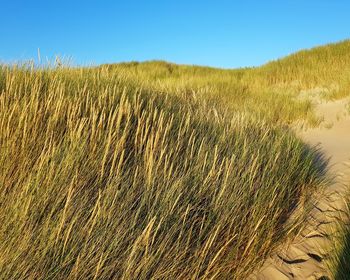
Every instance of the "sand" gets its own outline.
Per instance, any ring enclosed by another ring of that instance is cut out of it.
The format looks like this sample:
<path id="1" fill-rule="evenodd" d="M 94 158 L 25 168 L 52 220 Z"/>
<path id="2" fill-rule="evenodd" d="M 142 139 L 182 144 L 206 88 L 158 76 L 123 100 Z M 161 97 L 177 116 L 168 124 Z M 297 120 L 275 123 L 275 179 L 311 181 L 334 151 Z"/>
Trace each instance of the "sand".
<path id="1" fill-rule="evenodd" d="M 319 145 L 326 156 L 330 159 L 329 166 L 329 175 L 335 178 L 332 183 L 326 190 L 326 195 L 316 202 L 307 220 L 303 231 L 291 241 L 281 245 L 266 261 L 260 269 L 248 279 L 262 280 L 264 279 L 271 280 L 296 279 L 304 280 L 313 279 L 325 280 L 330 278 L 324 259 L 331 253 L 332 246 L 329 236 L 334 235 L 335 225 L 340 220 L 345 219 L 344 212 L 346 208 L 344 199 L 344 195 L 350 182 L 350 116 L 346 108 L 350 101 L 350 99 L 343 99 L 334 102 L 317 101 L 316 108 L 316 113 L 324 119 L 320 127 L 306 130 L 298 130 L 297 133 L 304 141 L 312 145 Z"/>

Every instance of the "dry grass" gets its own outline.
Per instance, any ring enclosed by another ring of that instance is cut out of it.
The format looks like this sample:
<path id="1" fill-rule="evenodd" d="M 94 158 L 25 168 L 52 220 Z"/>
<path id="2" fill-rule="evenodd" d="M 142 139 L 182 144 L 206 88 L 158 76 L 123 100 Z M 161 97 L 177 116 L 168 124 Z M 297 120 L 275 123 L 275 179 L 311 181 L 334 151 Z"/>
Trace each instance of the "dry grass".
<path id="1" fill-rule="evenodd" d="M 150 64 L 106 66 L 98 68 L 73 68 L 37 69 L 2 67 L 0 71 L 0 209 L 0 279 L 244 279 L 280 241 L 301 225 L 302 216 L 287 225 L 285 221 L 299 202 L 308 205 L 311 196 L 325 184 L 324 162 L 316 149 L 307 147 L 285 125 L 301 119 L 312 119 L 312 105 L 307 101 L 298 101 L 293 93 L 276 93 L 273 87 L 258 86 L 260 77 L 254 84 L 252 74 L 256 69 L 228 71 L 157 63 Z"/>

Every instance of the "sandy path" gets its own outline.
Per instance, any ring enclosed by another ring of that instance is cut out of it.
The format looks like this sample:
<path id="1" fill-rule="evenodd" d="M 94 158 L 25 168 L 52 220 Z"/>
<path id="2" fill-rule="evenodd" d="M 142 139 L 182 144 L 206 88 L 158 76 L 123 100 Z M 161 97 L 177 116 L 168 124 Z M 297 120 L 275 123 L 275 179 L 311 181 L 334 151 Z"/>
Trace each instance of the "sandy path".
<path id="1" fill-rule="evenodd" d="M 317 114 L 324 117 L 324 121 L 320 128 L 311 129 L 298 132 L 299 136 L 311 145 L 320 145 L 326 156 L 330 158 L 330 175 L 334 176 L 334 181 L 330 187 L 326 190 L 326 196 L 322 200 L 317 202 L 308 219 L 304 230 L 293 240 L 287 244 L 283 244 L 265 263 L 261 269 L 249 279 L 260 280 L 272 280 L 295 279 L 302 280 L 315 279 L 322 280 L 331 279 L 328 274 L 325 263 L 325 259 L 331 248 L 331 245 L 329 237 L 335 229 L 331 226 L 341 218 L 342 211 L 345 207 L 344 200 L 345 184 L 350 182 L 350 167 L 348 164 L 350 160 L 350 116 L 346 110 L 346 106 L 349 102 L 349 98 L 333 102 L 323 103 L 319 102 L 317 105 Z"/>

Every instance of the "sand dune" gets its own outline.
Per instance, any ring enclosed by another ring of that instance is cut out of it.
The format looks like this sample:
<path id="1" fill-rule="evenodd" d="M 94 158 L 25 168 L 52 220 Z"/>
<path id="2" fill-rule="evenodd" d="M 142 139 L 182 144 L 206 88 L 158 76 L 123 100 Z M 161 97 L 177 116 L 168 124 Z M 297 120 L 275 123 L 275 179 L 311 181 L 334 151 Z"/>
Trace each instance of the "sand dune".
<path id="1" fill-rule="evenodd" d="M 331 102 L 318 101 L 317 106 L 317 114 L 324 119 L 320 127 L 303 131 L 297 131 L 301 138 L 311 145 L 319 145 L 325 154 L 330 160 L 329 164 L 330 166 L 329 173 L 335 179 L 326 191 L 326 195 L 319 201 L 315 205 L 304 229 L 296 238 L 287 244 L 283 244 L 265 263 L 261 269 L 249 279 L 268 280 L 299 279 L 305 280 L 312 279 L 318 279 L 320 280 L 331 279 L 328 274 L 324 259 L 330 252 L 331 246 L 329 236 L 334 234 L 334 223 L 343 218 L 343 212 L 345 205 L 343 198 L 344 192 L 346 191 L 345 184 L 350 181 L 350 168 L 349 164 L 350 156 L 350 117 L 346 107 L 349 103 L 349 98 Z"/>

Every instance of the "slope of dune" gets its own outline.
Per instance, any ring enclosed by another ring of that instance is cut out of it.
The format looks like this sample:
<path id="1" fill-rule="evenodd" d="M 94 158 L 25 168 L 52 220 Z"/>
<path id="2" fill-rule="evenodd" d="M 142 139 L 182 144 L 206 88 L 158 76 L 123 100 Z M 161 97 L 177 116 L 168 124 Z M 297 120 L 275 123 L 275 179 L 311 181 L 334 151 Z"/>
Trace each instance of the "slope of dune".
<path id="1" fill-rule="evenodd" d="M 333 182 L 325 191 L 325 195 L 318 200 L 306 221 L 305 225 L 301 233 L 294 239 L 281 245 L 267 261 L 261 269 L 251 279 L 271 280 L 288 279 L 310 280 L 315 279 L 331 279 L 326 260 L 332 254 L 337 254 L 333 250 L 332 240 L 336 237 L 337 224 L 339 220 L 347 219 L 346 211 L 347 207 L 345 198 L 348 192 L 347 186 L 350 181 L 350 170 L 349 166 L 350 158 L 350 117 L 346 107 L 349 101 L 348 99 L 343 99 L 338 101 L 328 102 L 319 100 L 316 111 L 324 120 L 321 126 L 317 128 L 309 129 L 305 131 L 299 131 L 299 135 L 307 142 L 313 145 L 319 145 L 328 158 L 330 167 L 329 173 L 333 178 Z"/>
<path id="2" fill-rule="evenodd" d="M 304 240 L 305 219 L 313 215 L 314 196 L 329 185 L 329 178 L 342 170 L 340 162 L 346 160 L 342 151 L 348 150 L 348 134 L 340 135 L 348 125 L 348 116 L 339 111 L 342 101 L 315 105 L 311 92 L 320 100 L 340 99 L 347 95 L 350 43 L 345 42 L 304 51 L 257 68 L 227 70 L 174 64 L 165 62 L 129 63 L 82 68 L 68 67 L 61 64 L 56 67 L 36 67 L 31 64 L 0 67 L 0 238 L 0 279 L 246 279 L 266 258 L 275 256 L 293 270 L 282 274 L 288 277 L 301 275 L 299 266 L 311 263 L 321 271 L 322 256 L 317 252 L 283 248 L 284 256 L 275 255 L 275 249 L 286 240 Z M 292 125 L 303 122 L 314 128 L 305 132 L 294 131 Z M 336 165 L 328 173 L 325 158 L 334 155 L 330 163 Z M 320 214 L 328 213 L 328 201 L 323 203 Z M 307 260 L 294 258 L 299 251 Z M 342 184 L 337 176 L 332 187 Z M 320 142 L 324 153 L 314 146 Z M 270 265 L 270 272 L 281 271 Z M 321 126 L 322 113 L 327 113 Z M 306 206 L 298 213 L 298 205 Z"/>

